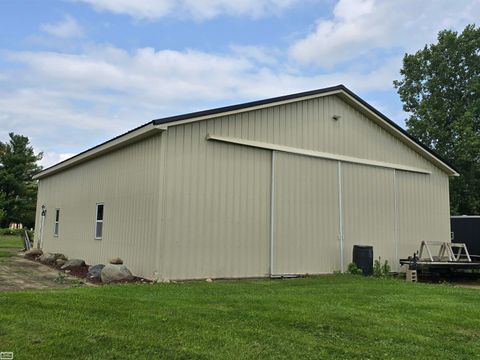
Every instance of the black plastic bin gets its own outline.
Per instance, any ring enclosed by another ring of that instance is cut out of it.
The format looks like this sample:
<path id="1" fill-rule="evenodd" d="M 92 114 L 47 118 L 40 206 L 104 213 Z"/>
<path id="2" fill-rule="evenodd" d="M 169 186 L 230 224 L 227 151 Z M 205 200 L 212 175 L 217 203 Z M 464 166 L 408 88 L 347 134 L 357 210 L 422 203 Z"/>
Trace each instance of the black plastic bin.
<path id="1" fill-rule="evenodd" d="M 451 241 L 454 243 L 465 243 L 467 247 L 469 254 L 472 255 L 480 256 L 480 216 L 451 216 Z"/>
<path id="2" fill-rule="evenodd" d="M 371 276 L 373 273 L 373 246 L 353 245 L 353 261 L 359 269 L 360 268 L 363 272 L 363 276 Z"/>

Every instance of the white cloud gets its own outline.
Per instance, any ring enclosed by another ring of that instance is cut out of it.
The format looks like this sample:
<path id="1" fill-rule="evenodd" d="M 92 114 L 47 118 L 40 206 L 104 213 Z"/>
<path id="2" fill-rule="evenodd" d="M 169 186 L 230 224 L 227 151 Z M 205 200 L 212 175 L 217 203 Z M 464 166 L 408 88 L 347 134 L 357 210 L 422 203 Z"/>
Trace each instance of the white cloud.
<path id="1" fill-rule="evenodd" d="M 52 24 L 49 23 L 41 25 L 41 30 L 53 36 L 65 39 L 69 38 L 73 38 L 82 37 L 84 34 L 82 27 L 78 23 L 75 18 L 68 15 L 66 15 L 62 20 L 56 23 Z"/>
<path id="2" fill-rule="evenodd" d="M 222 105 L 286 94 L 344 83 L 355 91 L 387 89 L 391 87 L 391 72 L 400 66 L 392 60 L 376 70 L 360 73 L 352 71 L 310 76 L 286 69 L 281 70 L 275 66 L 266 66 L 264 62 L 273 62 L 276 56 L 265 49 L 259 51 L 242 51 L 238 48 L 230 54 L 213 54 L 192 50 L 179 51 L 167 50 L 156 51 L 152 48 L 141 48 L 131 52 L 111 46 L 96 46 L 81 54 L 72 54 L 57 52 L 9 52 L 7 58 L 18 65 L 17 71 L 4 74 L 4 83 L 9 85 L 0 89 L 0 129 L 0 137 L 5 137 L 8 131 L 15 131 L 30 136 L 37 149 L 50 153 L 69 153 L 81 150 L 158 117 Z"/>
<path id="3" fill-rule="evenodd" d="M 287 8 L 299 0 L 194 0 L 87 0 L 76 0 L 89 4 L 98 10 L 108 11 L 120 14 L 125 14 L 133 17 L 137 19 L 158 19 L 167 16 L 173 16 L 182 18 L 187 17 L 199 20 L 210 19 L 222 15 L 260 17 L 274 14 Z"/>
<path id="4" fill-rule="evenodd" d="M 49 152 L 45 152 L 44 151 L 42 160 L 40 160 L 39 165 L 41 165 L 44 169 L 62 161 L 63 161 L 75 155 L 75 153 L 61 153 Z"/>
<path id="5" fill-rule="evenodd" d="M 339 0 L 336 5 L 331 19 L 321 19 L 312 32 L 292 46 L 290 50 L 292 57 L 302 63 L 309 64 L 317 64 L 327 68 L 371 54 L 377 51 L 389 51 L 400 48 L 404 51 L 416 50 L 427 42 L 433 42 L 439 30 L 446 28 L 461 29 L 468 23 L 477 21 L 480 17 L 480 0 L 464 0 L 452 1 L 448 0 L 428 1 L 407 0 L 399 1 L 367 0 Z"/>
<path id="6" fill-rule="evenodd" d="M 234 54 L 242 58 L 250 59 L 261 64 L 274 65 L 278 63 L 278 59 L 282 54 L 281 50 L 264 47 L 249 45 L 234 45 L 230 47 Z"/>
<path id="7" fill-rule="evenodd" d="M 391 87 L 391 79 L 388 75 L 400 68 L 400 62 L 395 57 L 376 69 L 363 72 L 347 71 L 316 75 L 304 75 L 300 72 L 266 65 L 271 64 L 276 65 L 275 56 L 268 53 L 267 49 L 258 49 L 254 47 L 234 47 L 234 52 L 227 54 L 214 54 L 193 50 L 178 51 L 170 50 L 157 51 L 152 48 L 140 48 L 132 52 L 110 46 L 93 48 L 82 54 L 68 54 L 56 52 L 9 52 L 9 60 L 25 64 L 28 70 L 24 78 L 16 73 L 15 78 L 24 81 L 32 90 L 36 85 L 48 86 L 51 95 L 56 94 L 64 99 L 68 98 L 108 105 L 118 105 L 147 108 L 159 115 L 164 109 L 171 109 L 181 104 L 204 102 L 216 102 L 232 99 L 248 99 L 328 86 L 343 81 L 358 90 L 376 90 Z"/>
<path id="8" fill-rule="evenodd" d="M 217 90 L 235 82 L 245 74 L 254 69 L 254 65 L 246 59 L 225 55 L 216 55 L 198 51 L 188 50 L 182 52 L 169 50 L 156 51 L 152 48 L 141 48 L 130 53 L 122 49 L 111 47 L 105 47 L 94 49 L 80 55 L 67 54 L 54 52 L 26 52 L 10 53 L 10 59 L 26 64 L 37 80 L 41 78 L 44 83 L 59 89 L 64 93 L 82 94 L 92 99 L 104 99 L 109 97 L 108 91 L 113 91 L 117 94 L 127 94 L 138 98 L 142 102 L 156 102 L 159 108 L 163 104 L 171 104 L 181 98 L 193 100 L 220 100 L 232 94 L 228 92 L 224 95 Z M 99 91 L 98 98 L 94 95 L 91 91 Z"/>

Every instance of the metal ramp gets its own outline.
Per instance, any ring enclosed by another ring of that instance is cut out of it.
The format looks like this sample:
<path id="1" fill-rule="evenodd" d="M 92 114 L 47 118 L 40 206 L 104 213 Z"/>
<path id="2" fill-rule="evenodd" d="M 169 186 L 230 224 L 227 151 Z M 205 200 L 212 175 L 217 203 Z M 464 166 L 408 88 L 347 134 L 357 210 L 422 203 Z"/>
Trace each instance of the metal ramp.
<path id="1" fill-rule="evenodd" d="M 408 265 L 408 270 L 417 270 L 420 272 L 444 272 L 472 270 L 479 271 L 480 269 L 480 258 L 470 255 L 468 251 L 467 246 L 463 243 L 455 243 L 435 241 L 422 241 L 421 243 L 420 250 L 409 257 L 405 259 L 400 259 L 400 265 Z"/>
<path id="2" fill-rule="evenodd" d="M 442 262 L 472 262 L 471 258 L 467 249 L 466 245 L 462 243 L 455 243 L 432 241 L 422 241 L 418 257 L 419 261 Z M 433 255 L 433 247 L 438 247 L 438 251 L 436 255 Z M 429 257 L 423 257 L 425 251 Z"/>

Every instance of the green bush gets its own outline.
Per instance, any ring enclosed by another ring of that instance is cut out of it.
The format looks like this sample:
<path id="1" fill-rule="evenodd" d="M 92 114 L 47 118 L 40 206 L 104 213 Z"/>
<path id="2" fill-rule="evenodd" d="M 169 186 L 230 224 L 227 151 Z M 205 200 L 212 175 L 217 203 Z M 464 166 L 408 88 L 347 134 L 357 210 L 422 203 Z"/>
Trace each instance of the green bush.
<path id="1" fill-rule="evenodd" d="M 352 262 L 353 263 L 348 264 L 347 271 L 349 273 L 353 275 L 363 275 L 363 273 L 362 269 L 358 268 L 356 264 Z"/>
<path id="2" fill-rule="evenodd" d="M 15 229 L 5 228 L 1 228 L 0 231 L 0 235 L 13 236 L 18 236 L 23 234 L 24 230 L 22 229 Z"/>
<path id="3" fill-rule="evenodd" d="M 390 275 L 391 271 L 391 268 L 388 262 L 388 260 L 385 260 L 384 264 L 382 266 L 382 270 L 384 275 L 386 276 Z"/>
<path id="4" fill-rule="evenodd" d="M 387 260 L 382 264 L 381 259 L 379 256 L 378 260 L 375 260 L 373 270 L 373 275 L 376 277 L 384 277 L 390 275 L 391 269 L 391 268 Z"/>

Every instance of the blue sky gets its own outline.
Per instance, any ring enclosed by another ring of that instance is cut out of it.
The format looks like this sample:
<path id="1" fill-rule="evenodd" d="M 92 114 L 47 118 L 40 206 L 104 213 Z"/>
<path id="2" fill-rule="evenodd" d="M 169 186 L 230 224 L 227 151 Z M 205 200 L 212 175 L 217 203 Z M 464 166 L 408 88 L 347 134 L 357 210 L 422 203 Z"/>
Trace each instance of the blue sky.
<path id="1" fill-rule="evenodd" d="M 480 19 L 480 0 L 434 0 L 428 1 L 402 0 L 137 0 L 0 0 L 0 140 L 5 140 L 10 130 L 29 136 L 36 149 L 45 153 L 42 165 L 47 166 L 155 118 L 225 105 L 336 85 L 341 82 L 402 126 L 406 117 L 391 81 L 399 78 L 402 57 L 405 52 L 411 53 L 434 41 L 439 30 L 446 28 L 459 30 Z"/>

